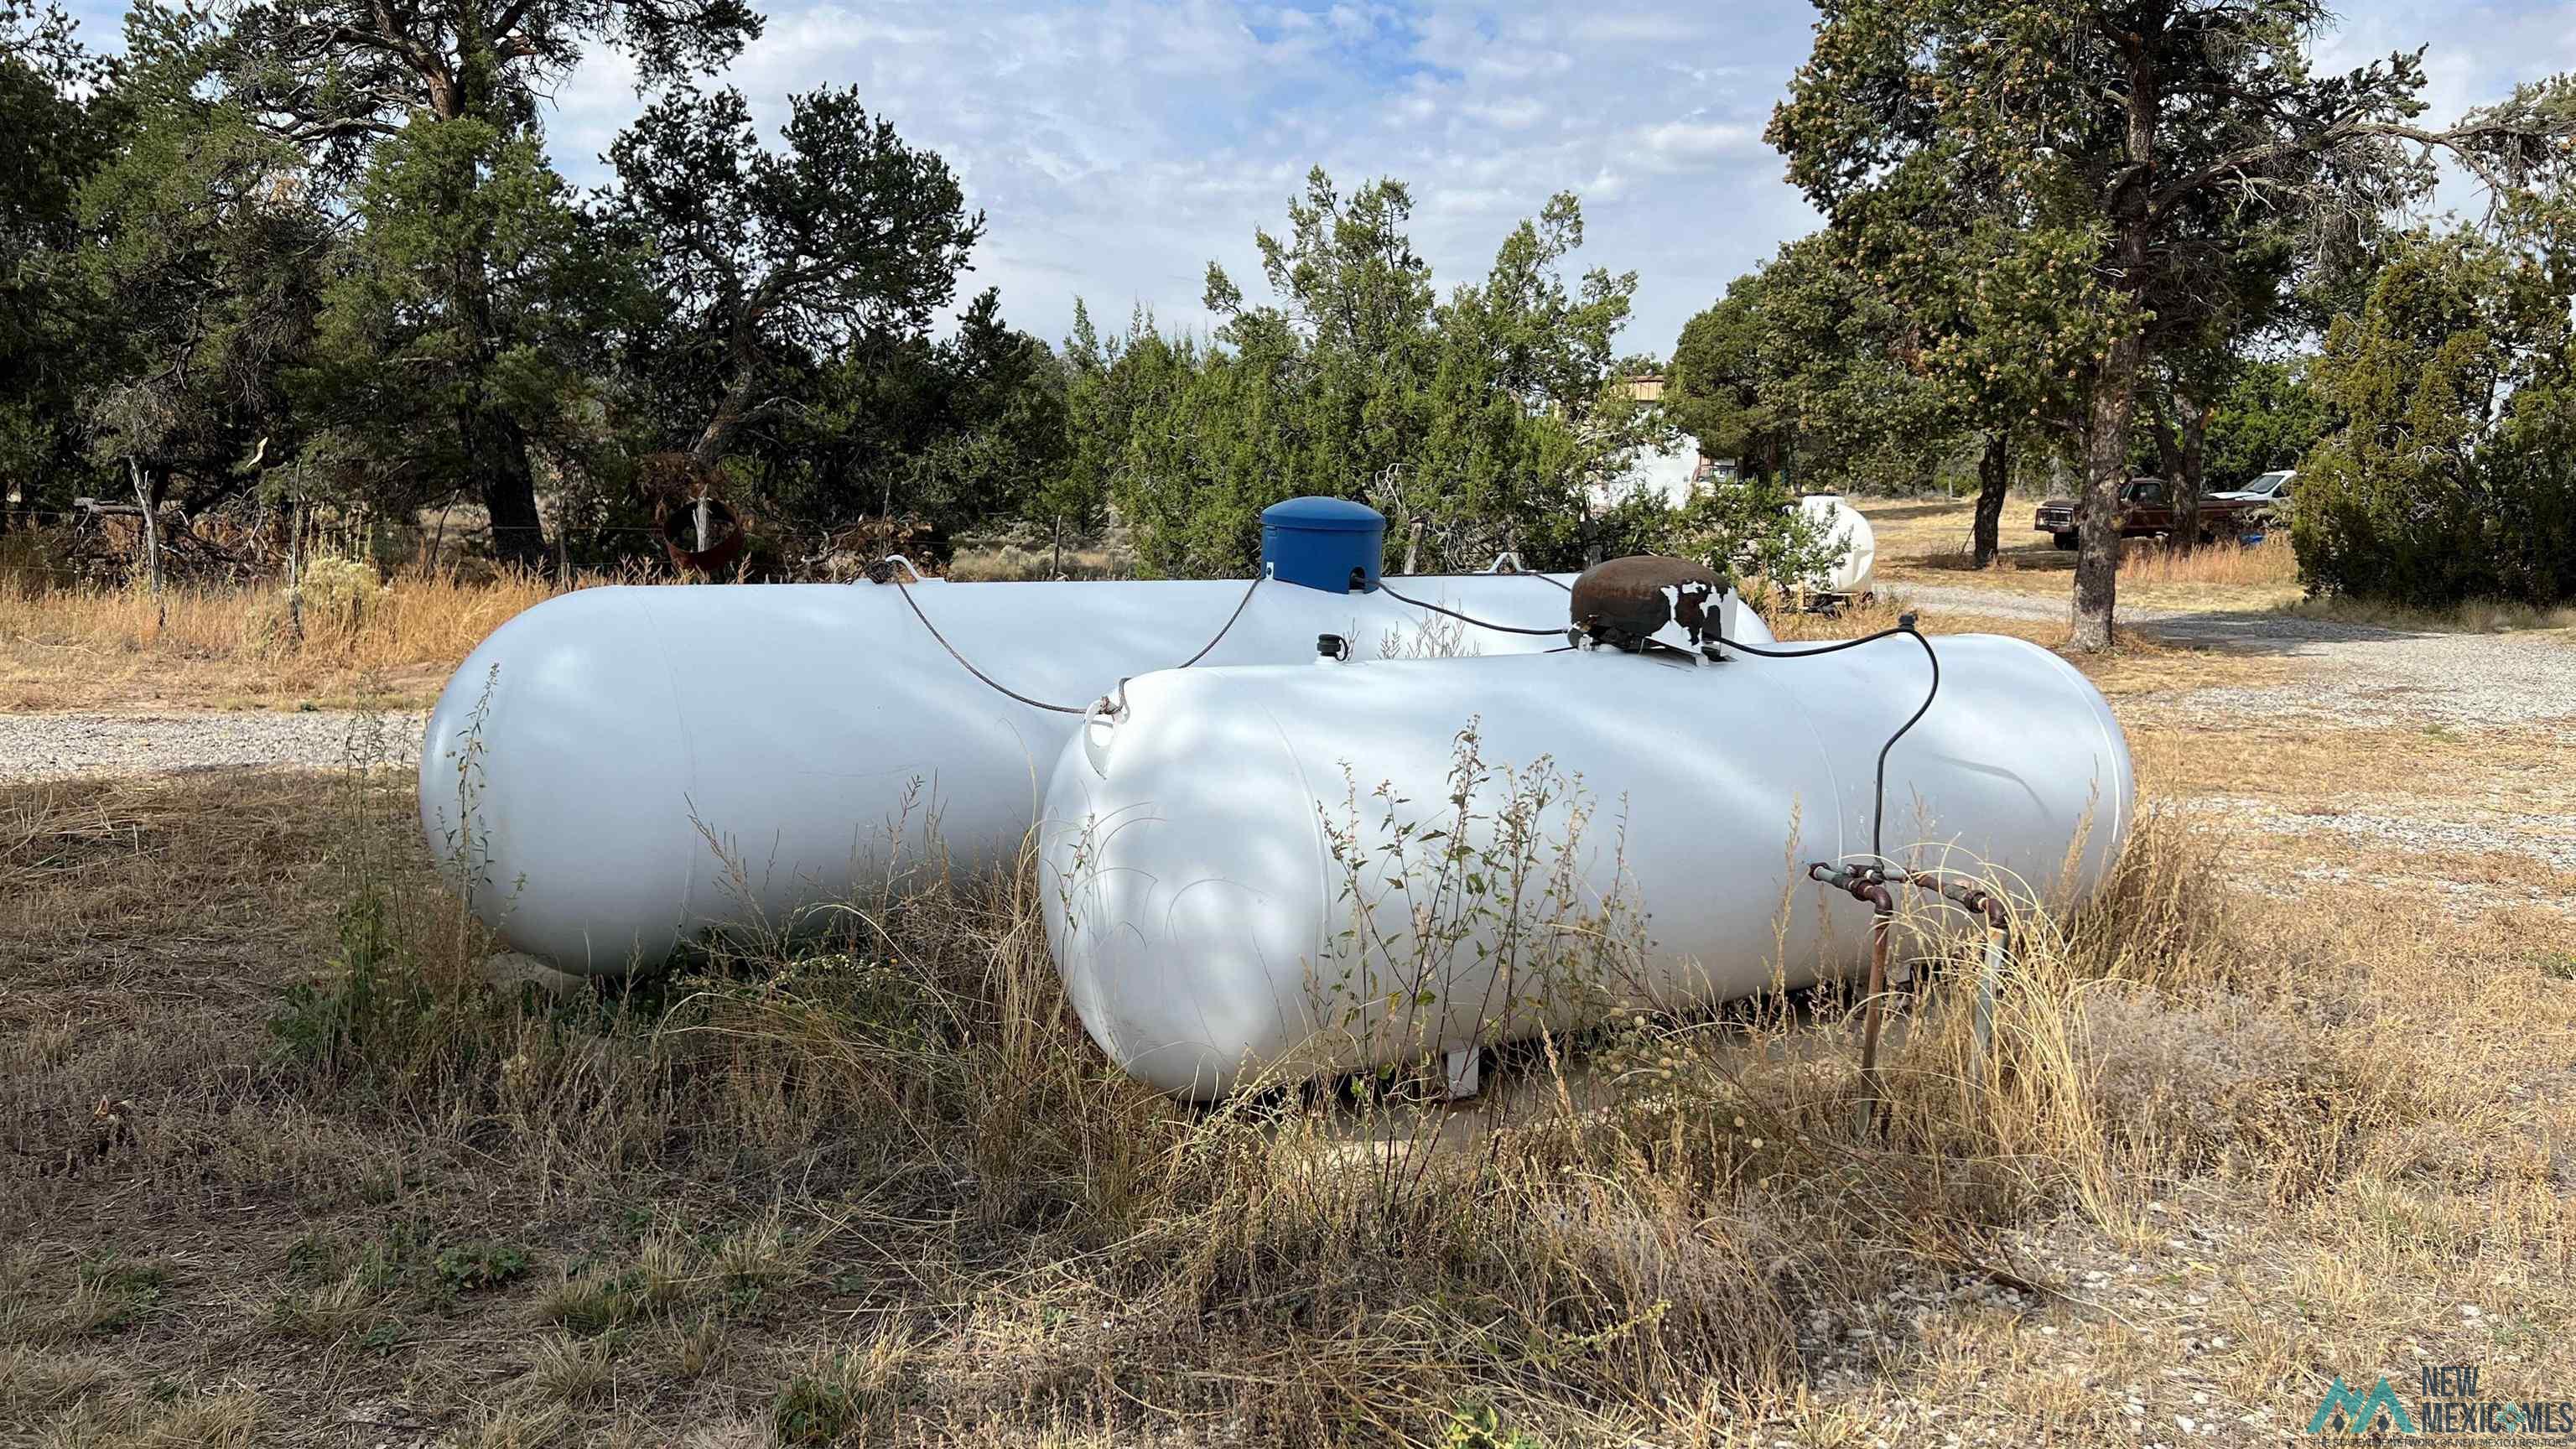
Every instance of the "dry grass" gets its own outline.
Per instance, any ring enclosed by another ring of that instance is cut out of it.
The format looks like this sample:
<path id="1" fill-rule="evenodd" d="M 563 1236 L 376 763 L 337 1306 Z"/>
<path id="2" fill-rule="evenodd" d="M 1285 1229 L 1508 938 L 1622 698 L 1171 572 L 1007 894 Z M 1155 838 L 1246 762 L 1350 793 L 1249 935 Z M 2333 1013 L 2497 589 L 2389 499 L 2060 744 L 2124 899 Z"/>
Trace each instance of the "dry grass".
<path id="1" fill-rule="evenodd" d="M 1006 543 L 993 546 L 959 550 L 945 576 L 960 582 L 1043 580 L 1061 577 L 1072 579 L 1108 579 L 1133 577 L 1135 562 L 1132 553 L 1100 547 L 1066 548 L 1060 557 L 1050 548 L 1038 548 Z"/>
<path id="2" fill-rule="evenodd" d="M 272 582 L 171 585 L 157 601 L 145 588 L 47 587 L 44 574 L 0 568 L 0 710 L 426 708 L 460 661 L 506 620 L 565 589 L 549 578 L 521 573 L 471 581 L 451 572 L 404 571 L 388 580 L 364 562 L 326 556 L 309 562 L 299 612 L 291 615 L 282 586 Z M 1006 545 L 960 555 L 948 576 L 968 581 L 1054 577 L 1052 553 Z M 1076 579 L 1132 574 L 1132 556 L 1097 547 L 1066 551 L 1064 573 Z M 577 575 L 571 587 L 676 582 L 647 570 Z"/>
<path id="3" fill-rule="evenodd" d="M 426 703 L 461 659 L 502 623 L 558 590 L 532 575 L 467 583 L 450 574 L 408 575 L 383 583 L 366 564 L 318 560 L 305 589 L 299 637 L 281 589 L 270 584 L 173 585 L 158 604 L 145 589 L 31 589 L 24 576 L 0 574 L 0 709 L 347 707 L 359 702 L 370 679 L 383 683 L 394 706 Z M 577 586 L 626 581 L 586 576 Z"/>
<path id="4" fill-rule="evenodd" d="M 2260 545 L 2171 549 L 2152 539 L 2125 540 L 2118 587 L 2123 603 L 2186 610 L 2286 610 L 2302 617 L 2412 631 L 2484 633 L 2576 629 L 2576 611 L 2480 600 L 2441 610 L 2419 610 L 2336 597 L 2308 599 L 2299 581 L 2296 557 L 2286 530 L 2274 530 Z M 2001 550 L 1995 567 L 1975 569 L 1971 544 L 1973 502 L 1859 499 L 1854 503 L 1871 520 L 1878 546 L 1877 577 L 1887 582 L 1965 586 L 2038 596 L 2066 596 L 2071 592 L 2074 556 L 2028 530 L 2031 500 L 2008 502 L 2000 531 Z"/>
<path id="5" fill-rule="evenodd" d="M 2336 596 L 2299 600 L 2288 609 L 2301 617 L 2419 632 L 2484 633 L 2576 630 L 2576 607 L 2545 608 L 2526 604 L 2475 599 L 2443 610 L 2421 610 Z"/>
<path id="6" fill-rule="evenodd" d="M 2532 816 L 2576 815 L 2576 780 L 2564 767 L 2555 731 L 2544 728 L 2463 730 L 2440 726 L 2339 729 L 2272 729 L 2246 724 L 2180 724 L 2132 732 L 2134 759 L 2143 787 L 2167 798 L 2250 795 L 2334 805 L 2379 798 L 2407 798 Z"/>
<path id="7" fill-rule="evenodd" d="M 2124 627 L 2115 634 L 2115 648 L 2101 652 L 2063 655 L 2110 698 L 2125 702 L 2153 695 L 2221 687 L 2275 684 L 2291 676 L 2296 664 L 2280 658 L 2174 644 Z M 1894 590 L 1869 604 L 1849 607 L 1830 615 L 1780 611 L 1766 617 L 1776 636 L 1785 640 L 1850 638 L 1895 627 L 1903 612 L 1915 612 L 1919 629 L 1936 637 L 1943 634 L 1984 633 L 2023 639 L 2054 651 L 2064 651 L 2072 634 L 2068 622 L 1913 605 Z"/>
<path id="8" fill-rule="evenodd" d="M 426 708 L 463 657 L 510 617 L 560 591 L 551 581 L 531 575 L 468 583 L 451 574 L 407 573 L 384 582 L 363 564 L 325 558 L 308 573 L 300 636 L 291 624 L 281 590 L 270 584 L 176 585 L 158 604 L 142 589 L 33 588 L 29 576 L 0 572 L 0 709 L 23 710 Z M 960 555 L 949 576 L 967 580 L 1049 577 L 1051 556 L 1007 545 Z M 2007 633 L 2058 648 L 2068 632 L 2060 625 L 1932 610 L 1924 613 L 1926 629 Z M 2140 668 L 2094 668 L 2106 691 L 2158 688 L 2172 660 L 2148 657 L 2154 647 L 2134 639 L 2119 658 Z M 1098 549 L 1067 552 L 1067 574 L 1077 577 L 1116 575 L 1126 568 L 1123 553 Z M 1802 630 L 1834 632 L 1850 626 L 1800 617 L 1776 621 L 1788 638 Z M 1956 510 L 1952 505 L 1872 505 L 1871 513 L 1911 520 L 1923 509 Z M 1882 533 L 1882 575 L 1893 581 L 1937 576 L 1888 564 L 1893 552 Z M 2214 571 L 2230 566 L 2223 549 L 2193 554 L 2190 567 Z M 655 581 L 644 575 L 584 575 L 573 586 Z M 2134 558 L 2129 566 L 2151 584 L 2161 564 Z M 1852 615 L 1856 620 L 1894 622 L 1892 609 Z M 1989 572 L 1975 581 L 1991 585 L 2006 576 Z M 2250 660 L 2239 673 L 2261 672 Z"/>
<path id="9" fill-rule="evenodd" d="M 2002 549 L 1995 567 L 1976 570 L 1971 549 L 1973 502 L 1860 499 L 1855 504 L 1871 521 L 1877 542 L 1877 575 L 1882 581 L 1962 585 L 2042 596 L 2069 593 L 2075 554 L 2061 550 L 2029 528 L 2031 500 L 2008 502 L 1999 535 Z M 2260 545 L 2246 549 L 2227 544 L 2188 550 L 2168 549 L 2153 541 L 2133 538 L 2124 544 L 2120 581 L 2121 599 L 2144 606 L 2195 609 L 2265 609 L 2287 606 L 2302 598 L 2295 558 L 2286 534 L 2276 533 Z"/>
<path id="10" fill-rule="evenodd" d="M 2123 549 L 2121 584 L 2152 592 L 2169 586 L 2214 586 L 2222 588 L 2256 588 L 2274 591 L 2297 584 L 2297 558 L 2286 533 L 2276 531 L 2254 546 L 2218 545 L 2187 549 L 2174 548 L 2149 540 L 2129 539 Z"/>
<path id="11" fill-rule="evenodd" d="M 2104 897 L 2063 923 L 2034 922 L 2001 1008 L 1996 1063 L 1970 1052 L 1967 965 L 1935 943 L 1930 982 L 1891 1038 L 1887 1135 L 1857 1137 L 1848 999 L 1835 993 L 1626 1024 L 1500 1060 L 1487 1104 L 1455 1113 L 1310 1088 L 1190 1110 L 1118 1078 L 1069 1018 L 1022 877 L 960 884 L 792 949 L 754 942 L 695 977 L 563 1004 L 493 995 L 474 972 L 485 942 L 429 882 L 399 779 L 257 775 L 0 786 L 0 1120 L 9 1123 L 0 1205 L 0 1417 L 39 1444 L 672 1443 L 701 1428 L 717 1443 L 1675 1445 L 2130 1442 L 2191 1417 L 2208 1443 L 2272 1442 L 2303 1425 L 2327 1379 L 2478 1361 L 2499 1393 L 2543 1397 L 2576 1373 L 2561 1149 L 2576 1126 L 2560 1085 L 2576 1031 L 2576 936 L 2527 911 L 2491 913 L 2309 878 L 2298 909 L 2220 883 L 2249 847 L 2167 810 L 2144 821 Z M 2326 790 L 2339 766 L 2324 744 L 2263 763 L 2141 728 L 2138 758 L 2161 793 Z M 2378 782 L 2479 767 L 2469 746 L 2397 736 L 2340 741 Z M 2560 786 L 2512 774 L 2494 788 L 2516 806 L 2549 805 Z"/>
<path id="12" fill-rule="evenodd" d="M 157 603 L 144 589 L 45 588 L 41 575 L 0 569 L 0 710 L 425 708 L 464 656 L 509 618 L 562 590 L 552 580 L 526 575 L 468 582 L 451 573 L 406 572 L 386 582 L 365 565 L 325 556 L 309 572 L 298 631 L 276 584 L 173 585 Z M 2286 536 L 2253 548 L 2218 547 L 2182 552 L 2132 540 L 2122 564 L 2122 599 L 2132 604 L 2193 609 L 2290 608 L 2304 616 L 2414 630 L 2485 632 L 2576 628 L 2576 612 L 2478 603 L 2434 614 L 2333 600 L 2302 600 Z M 1887 583 L 1963 584 L 2041 597 L 2066 595 L 2073 555 L 2018 540 L 2012 526 L 2027 505 L 2008 506 L 2002 563 L 1991 570 L 1971 571 L 1964 548 L 1972 504 L 1860 500 L 1879 536 L 1878 576 Z M 961 552 L 948 576 L 968 581 L 1054 577 L 1052 552 L 1005 543 Z M 2084 665 L 2109 694 L 2164 689 L 2173 661 L 2134 637 L 2117 654 Z M 2055 648 L 2064 644 L 2066 627 L 1999 616 L 1925 610 L 1926 629 L 2007 633 Z M 1120 547 L 1067 549 L 1063 573 L 1077 579 L 1132 574 L 1132 555 Z M 2223 682 L 2222 667 L 2203 657 L 2193 666 L 2203 682 L 2264 683 L 2265 663 L 2247 659 Z M 574 586 L 668 581 L 644 574 L 589 575 Z M 1785 636 L 1843 625 L 1777 621 Z M 1893 621 L 1893 610 L 1863 611 L 1860 619 Z"/>
<path id="13" fill-rule="evenodd" d="M 2318 884 L 2360 882 L 2478 913 L 2509 913 L 2518 919 L 2505 930 L 2531 941 L 2560 943 L 2576 959 L 2576 891 L 2566 868 L 2576 862 L 2576 781 L 2555 763 L 2564 746 L 2547 729 L 2308 729 L 2284 731 L 2193 724 L 2131 732 L 2141 788 L 2191 804 L 2213 828 L 2227 831 L 2236 864 L 2286 898 L 2304 897 Z"/>

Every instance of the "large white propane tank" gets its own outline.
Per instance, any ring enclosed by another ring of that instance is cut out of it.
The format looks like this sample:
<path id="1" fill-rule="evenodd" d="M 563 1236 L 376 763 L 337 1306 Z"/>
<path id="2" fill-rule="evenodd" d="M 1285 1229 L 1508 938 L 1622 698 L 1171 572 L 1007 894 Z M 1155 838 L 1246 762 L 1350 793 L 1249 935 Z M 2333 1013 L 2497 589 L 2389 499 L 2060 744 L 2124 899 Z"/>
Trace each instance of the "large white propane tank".
<path id="1" fill-rule="evenodd" d="M 1581 1023 L 1627 1004 L 1715 1001 L 1866 966 L 1868 908 L 1805 882 L 1803 864 L 1870 854 L 1877 752 L 1924 699 L 1931 666 L 1914 640 L 1894 638 L 1814 657 L 1701 662 L 1611 652 L 1163 672 L 1130 680 L 1123 713 L 1086 720 L 1056 769 L 1040 828 L 1041 888 L 1050 943 L 1073 1004 L 1096 1042 L 1127 1071 L 1161 1089 L 1201 1099 L 1224 1093 L 1248 1073 L 1346 1070 Z M 1919 868 L 2001 872 L 2079 894 L 2099 883 L 2128 831 L 2135 795 L 2125 738 L 2100 693 L 2061 658 L 2018 639 L 1941 636 L 1938 698 L 1887 759 L 1885 838 L 1888 855 Z"/>
<path id="2" fill-rule="evenodd" d="M 1078 718 L 1017 702 L 980 681 L 923 626 L 924 617 L 968 660 L 1021 695 L 1080 708 L 1132 676 L 1189 659 L 1242 607 L 1208 665 L 1311 660 L 1320 634 L 1346 637 L 1356 657 L 1525 652 L 1563 646 L 1567 579 L 1515 573 L 1385 579 L 1411 598 L 1538 633 L 1492 631 L 1395 600 L 1377 585 L 1383 520 L 1365 506 L 1300 498 L 1265 513 L 1265 581 L 1246 598 L 1247 580 L 603 587 L 553 598 L 504 624 L 457 669 L 430 718 L 418 767 L 423 835 L 455 879 L 470 876 L 472 905 L 509 945 L 581 974 L 612 974 L 659 961 L 700 931 L 757 920 L 783 929 L 803 908 L 954 872 L 973 876 L 1013 857 L 1035 819 L 1049 771 Z M 1751 610 L 1730 609 L 1731 629 L 1752 643 L 1771 637 Z"/>

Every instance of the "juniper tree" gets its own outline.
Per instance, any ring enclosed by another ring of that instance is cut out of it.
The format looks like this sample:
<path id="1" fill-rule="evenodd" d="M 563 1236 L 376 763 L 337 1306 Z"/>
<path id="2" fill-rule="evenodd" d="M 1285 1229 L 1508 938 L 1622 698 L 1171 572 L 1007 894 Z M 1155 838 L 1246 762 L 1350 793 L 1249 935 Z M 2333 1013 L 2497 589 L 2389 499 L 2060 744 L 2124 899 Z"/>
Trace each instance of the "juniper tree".
<path id="1" fill-rule="evenodd" d="M 99 322 L 80 264 L 79 193 L 87 177 L 110 153 L 115 132 L 113 99 L 101 99 L 98 88 L 112 81 L 115 68 L 82 45 L 69 15 L 58 6 L 25 0 L 0 0 L 0 528 L 12 499 L 42 503 L 36 489 L 72 458 L 77 434 L 71 424 L 75 399 L 89 381 L 89 336 Z"/>
<path id="2" fill-rule="evenodd" d="M 311 363 L 320 293 L 338 240 L 337 221 L 307 183 L 298 149 L 266 135 L 223 95 L 205 86 L 207 50 L 220 31 L 202 14 L 147 8 L 131 14 L 118 103 L 125 117 L 116 154 L 84 186 L 81 198 L 82 255 L 100 312 L 89 343 L 93 376 L 83 409 L 94 455 L 134 474 L 147 507 L 167 495 L 189 514 L 214 506 L 259 484 L 264 468 L 296 452 L 305 439 L 287 390 L 290 375 Z"/>
<path id="3" fill-rule="evenodd" d="M 809 369 L 868 341 L 917 339 L 950 301 L 984 221 L 966 211 L 962 189 L 942 157 L 907 144 L 886 119 L 871 117 L 851 90 L 792 96 L 782 152 L 762 147 L 741 93 L 729 87 L 710 96 L 683 89 L 652 103 L 611 147 L 615 183 L 600 194 L 599 209 L 613 235 L 637 249 L 662 306 L 637 336 L 636 366 L 657 406 L 690 429 L 683 445 L 702 469 L 726 457 L 739 431 L 793 404 L 796 388 L 763 388 L 779 369 Z"/>
<path id="4" fill-rule="evenodd" d="M 2330 324 L 2311 368 L 2315 388 L 2337 421 L 2304 459 L 2291 523 L 2303 578 L 2313 591 L 2347 593 L 2434 609 L 2485 597 L 2554 607 L 2576 597 L 2576 334 L 2568 304 L 2576 279 L 2576 215 L 2563 208 L 2517 206 L 2497 233 L 2417 231 L 2394 238 L 2358 305 Z"/>
<path id="5" fill-rule="evenodd" d="M 2422 127 L 2423 54 L 2397 54 L 2338 76 L 2316 72 L 2307 44 L 2327 15 L 2313 0 L 1823 0 L 1815 43 L 1767 131 L 1799 184 L 1867 269 L 1944 268 L 1971 290 L 1996 267 L 2023 264 L 2014 252 L 1944 251 L 1952 217 L 1992 198 L 2017 230 L 2047 239 L 2048 266 L 2075 305 L 2057 357 L 2063 382 L 2082 393 L 2086 472 L 2073 610 L 2075 644 L 2093 650 L 2109 644 L 2118 569 L 2117 500 L 2154 321 L 2221 284 L 2212 271 L 2234 265 L 2218 239 L 2251 223 L 2319 236 L 2427 193 L 2435 178 L 2432 153 L 2452 155 L 2501 192 L 2568 167 L 2576 110 L 2564 80 L 2528 88 L 2445 129 Z"/>
<path id="6" fill-rule="evenodd" d="M 619 50 L 634 62 L 640 87 L 657 87 L 728 62 L 761 26 L 740 0 L 265 0 L 238 9 L 218 72 L 231 100 L 269 132 L 311 156 L 315 184 L 336 188 L 370 172 L 362 191 L 368 226 L 410 233 L 374 249 L 370 272 L 342 294 L 340 343 L 362 346 L 381 336 L 380 363 L 402 348 L 437 359 L 433 386 L 403 390 L 362 351 L 340 355 L 336 396 L 413 402 L 411 424 L 437 427 L 437 449 L 478 492 L 490 513 L 496 553 L 522 565 L 544 560 L 531 454 L 567 399 L 540 377 L 568 372 L 576 360 L 550 351 L 557 319 L 522 306 L 562 275 L 538 280 L 527 269 L 567 227 L 572 197 L 546 166 L 537 139 L 537 104 L 594 46 Z M 370 298 L 403 301 L 410 311 L 367 318 L 354 310 Z M 364 431 L 384 419 L 361 414 L 350 419 Z"/>
<path id="7" fill-rule="evenodd" d="M 1830 237 L 1817 234 L 1783 246 L 1775 257 L 1730 285 L 1723 300 L 1689 320 L 1676 346 L 1665 396 L 1676 421 L 1710 457 L 1736 457 L 1742 472 L 1804 487 L 1868 490 L 1919 486 L 1929 480 L 1955 441 L 1959 419 L 1945 394 L 1924 373 L 1911 321 L 1836 255 Z"/>

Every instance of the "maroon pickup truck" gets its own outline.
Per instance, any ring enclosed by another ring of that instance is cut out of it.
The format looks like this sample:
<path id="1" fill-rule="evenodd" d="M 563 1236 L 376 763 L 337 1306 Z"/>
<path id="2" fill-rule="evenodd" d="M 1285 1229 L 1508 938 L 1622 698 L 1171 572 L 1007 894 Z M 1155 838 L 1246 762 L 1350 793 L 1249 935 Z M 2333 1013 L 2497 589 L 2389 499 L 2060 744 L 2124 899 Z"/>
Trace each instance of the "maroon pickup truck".
<path id="1" fill-rule="evenodd" d="M 2131 479 L 2122 489 L 2119 507 L 2119 531 L 2122 536 L 2170 536 L 2175 530 L 2175 510 L 2168 485 L 2159 478 L 2143 477 Z M 2275 500 L 2204 494 L 2199 502 L 2198 534 L 2201 543 L 2240 532 L 2268 514 Z M 2034 530 L 2050 534 L 2057 548 L 2071 550 L 2077 546 L 2076 501 L 2052 498 L 2042 502 L 2035 511 Z"/>

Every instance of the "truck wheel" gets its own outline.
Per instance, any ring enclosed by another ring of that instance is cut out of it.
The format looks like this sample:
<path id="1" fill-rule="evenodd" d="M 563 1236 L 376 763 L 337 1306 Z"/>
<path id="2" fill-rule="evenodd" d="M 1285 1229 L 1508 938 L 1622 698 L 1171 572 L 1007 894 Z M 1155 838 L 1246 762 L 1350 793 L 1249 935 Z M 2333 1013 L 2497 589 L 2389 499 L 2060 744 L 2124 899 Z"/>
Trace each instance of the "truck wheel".
<path id="1" fill-rule="evenodd" d="M 2078 534 L 2071 531 L 2053 533 L 2052 538 L 2055 547 L 2060 550 L 2075 550 L 2078 546 Z"/>

